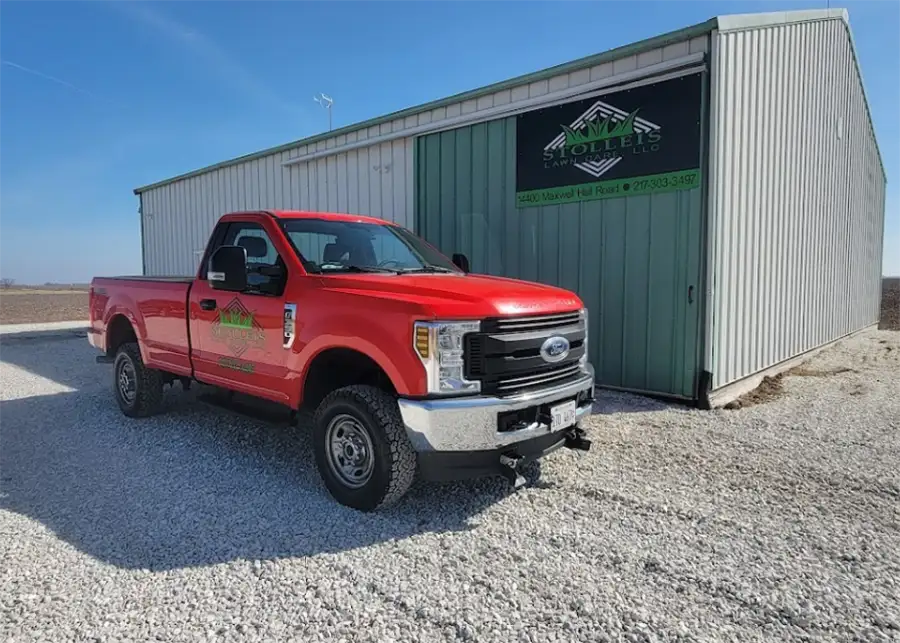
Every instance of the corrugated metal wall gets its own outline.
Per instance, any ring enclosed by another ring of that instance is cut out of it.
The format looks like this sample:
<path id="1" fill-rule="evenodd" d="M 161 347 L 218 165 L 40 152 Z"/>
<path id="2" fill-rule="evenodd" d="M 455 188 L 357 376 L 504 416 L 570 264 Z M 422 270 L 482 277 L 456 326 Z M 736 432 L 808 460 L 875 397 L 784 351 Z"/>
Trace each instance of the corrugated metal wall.
<path id="1" fill-rule="evenodd" d="M 430 135 L 419 139 L 417 150 L 417 232 L 448 254 L 458 250 L 469 255 L 473 271 L 555 284 L 579 293 L 590 311 L 590 357 L 602 385 L 692 397 L 698 360 L 701 229 L 701 190 L 621 198 L 517 210 L 515 203 L 515 116 Z M 688 287 L 692 285 L 697 296 L 688 304 Z"/>
<path id="2" fill-rule="evenodd" d="M 148 275 L 193 275 L 216 220 L 226 212 L 262 208 L 285 209 L 305 209 L 371 215 L 412 227 L 413 207 L 412 201 L 413 187 L 407 183 L 413 172 L 412 139 L 401 139 L 371 147 L 342 153 L 301 164 L 284 167 L 280 164 L 297 154 L 287 152 L 220 169 L 150 190 L 142 195 L 145 270 Z"/>
<path id="3" fill-rule="evenodd" d="M 850 241 L 849 251 L 851 264 L 849 298 L 853 302 L 850 313 L 850 328 L 855 330 L 877 322 L 880 315 L 884 237 L 886 177 L 877 145 L 873 128 L 868 113 L 861 79 L 854 64 L 851 72 L 849 114 L 847 131 L 851 132 L 849 208 L 851 213 Z"/>
<path id="4" fill-rule="evenodd" d="M 710 196 L 711 305 L 706 361 L 713 374 L 712 389 L 718 388 L 878 321 L 884 201 L 884 179 L 845 25 L 837 18 L 714 34 L 713 54 Z"/>
<path id="5" fill-rule="evenodd" d="M 413 183 L 412 138 L 400 139 L 357 150 L 339 152 L 343 146 L 420 127 L 533 99 L 704 51 L 708 42 L 707 37 L 697 37 L 615 60 L 429 110 L 260 158 L 217 169 L 169 184 L 151 188 L 142 193 L 144 262 L 147 275 L 193 274 L 214 221 L 224 212 L 252 208 L 305 208 L 362 214 L 385 218 L 413 228 Z M 334 154 L 295 166 L 281 167 L 284 161 L 334 149 Z"/>

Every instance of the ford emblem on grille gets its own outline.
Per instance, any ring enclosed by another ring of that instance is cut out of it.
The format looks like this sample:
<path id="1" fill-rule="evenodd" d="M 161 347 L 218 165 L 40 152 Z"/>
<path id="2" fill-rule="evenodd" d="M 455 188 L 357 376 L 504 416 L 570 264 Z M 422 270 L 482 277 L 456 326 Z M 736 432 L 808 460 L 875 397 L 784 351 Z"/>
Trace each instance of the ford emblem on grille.
<path id="1" fill-rule="evenodd" d="M 544 341 L 540 349 L 540 354 L 544 361 L 551 363 L 558 362 L 566 358 L 570 350 L 570 346 L 569 342 L 565 337 L 557 336 L 553 336 Z"/>

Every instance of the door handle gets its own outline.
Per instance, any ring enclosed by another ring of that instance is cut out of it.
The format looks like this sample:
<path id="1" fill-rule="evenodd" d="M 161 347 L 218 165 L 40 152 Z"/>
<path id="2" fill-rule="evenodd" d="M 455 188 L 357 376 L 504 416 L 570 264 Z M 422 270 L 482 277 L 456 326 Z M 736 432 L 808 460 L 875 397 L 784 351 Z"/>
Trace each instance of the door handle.
<path id="1" fill-rule="evenodd" d="M 688 303 L 691 304 L 693 303 L 693 285 L 690 285 L 688 289 Z"/>
<path id="2" fill-rule="evenodd" d="M 201 309 L 209 311 L 215 310 L 216 306 L 216 300 L 212 299 L 200 299 L 200 305 Z"/>

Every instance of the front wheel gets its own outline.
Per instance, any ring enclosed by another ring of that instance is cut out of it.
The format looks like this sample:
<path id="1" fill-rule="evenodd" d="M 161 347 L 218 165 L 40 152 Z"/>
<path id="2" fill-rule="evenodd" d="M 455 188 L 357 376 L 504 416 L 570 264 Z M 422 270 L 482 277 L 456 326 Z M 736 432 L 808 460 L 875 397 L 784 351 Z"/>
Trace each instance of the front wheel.
<path id="1" fill-rule="evenodd" d="M 341 504 L 363 511 L 371 511 L 396 502 L 407 492 L 415 477 L 416 456 L 405 430 L 395 398 L 383 391 L 372 386 L 356 385 L 335 390 L 325 398 L 315 412 L 313 443 L 317 467 L 329 492 Z"/>

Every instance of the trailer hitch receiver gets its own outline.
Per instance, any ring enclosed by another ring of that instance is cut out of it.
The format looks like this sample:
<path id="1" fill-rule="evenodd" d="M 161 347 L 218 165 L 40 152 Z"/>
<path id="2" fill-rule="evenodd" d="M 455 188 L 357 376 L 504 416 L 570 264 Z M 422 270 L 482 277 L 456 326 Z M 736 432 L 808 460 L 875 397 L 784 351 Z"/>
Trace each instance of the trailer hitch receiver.
<path id="1" fill-rule="evenodd" d="M 500 460 L 501 470 L 503 475 L 513 486 L 516 490 L 522 487 L 526 484 L 526 480 L 519 470 L 519 466 L 523 458 L 511 455 L 501 455 Z"/>
<path id="2" fill-rule="evenodd" d="M 585 438 L 585 431 L 578 427 L 574 427 L 567 432 L 565 438 L 565 447 L 576 450 L 589 451 L 591 446 L 591 441 Z"/>

